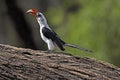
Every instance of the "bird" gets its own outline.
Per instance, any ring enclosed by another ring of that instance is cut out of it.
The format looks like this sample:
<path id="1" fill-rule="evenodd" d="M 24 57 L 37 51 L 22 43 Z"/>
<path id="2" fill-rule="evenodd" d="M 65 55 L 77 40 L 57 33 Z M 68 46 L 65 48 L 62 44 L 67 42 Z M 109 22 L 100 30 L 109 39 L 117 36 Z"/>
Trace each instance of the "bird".
<path id="1" fill-rule="evenodd" d="M 33 8 L 35 9 L 30 9 L 25 12 L 28 14 L 32 14 L 36 19 L 40 27 L 40 35 L 43 41 L 47 44 L 48 48 L 47 52 L 48 51 L 54 51 L 56 46 L 57 44 L 57 46 L 60 50 L 64 51 L 66 49 L 63 47 L 68 46 L 74 48 L 75 48 L 89 52 L 93 52 L 94 51 L 78 46 L 77 46 L 73 44 L 69 44 L 62 40 L 54 30 L 49 26 L 45 17 L 43 14 L 44 13 L 39 12 L 38 9 L 37 9 Z"/>

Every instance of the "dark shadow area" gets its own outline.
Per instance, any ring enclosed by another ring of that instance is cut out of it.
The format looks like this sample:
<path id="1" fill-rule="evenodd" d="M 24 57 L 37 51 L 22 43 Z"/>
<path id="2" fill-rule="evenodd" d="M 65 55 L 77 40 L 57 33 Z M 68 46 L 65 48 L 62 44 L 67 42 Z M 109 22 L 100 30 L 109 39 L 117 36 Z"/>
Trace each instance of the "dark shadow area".
<path id="1" fill-rule="evenodd" d="M 15 25 L 15 29 L 18 34 L 24 45 L 23 46 L 27 48 L 36 49 L 37 49 L 37 48 L 33 40 L 32 36 L 32 32 L 30 31 L 32 31 L 29 26 L 30 26 L 26 21 L 24 17 L 24 15 L 22 11 L 18 6 L 16 2 L 16 0 L 5 0 L 6 5 L 7 7 L 7 11 L 9 16 Z"/>

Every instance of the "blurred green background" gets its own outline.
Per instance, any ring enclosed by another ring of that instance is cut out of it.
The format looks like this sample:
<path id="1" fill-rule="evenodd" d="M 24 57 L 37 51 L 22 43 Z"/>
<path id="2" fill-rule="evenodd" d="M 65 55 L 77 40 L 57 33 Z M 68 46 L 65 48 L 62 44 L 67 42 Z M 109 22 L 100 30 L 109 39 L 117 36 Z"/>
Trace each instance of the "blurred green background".
<path id="1" fill-rule="evenodd" d="M 27 15 L 25 13 L 28 9 L 35 8 L 39 9 L 46 17 L 50 26 L 54 29 L 54 31 L 58 33 L 61 38 L 65 41 L 69 43 L 75 44 L 85 48 L 91 49 L 95 52 L 94 53 L 90 53 L 66 47 L 66 51 L 64 52 L 68 52 L 78 56 L 96 58 L 96 59 L 108 62 L 120 67 L 120 42 L 119 44 L 120 38 L 120 0 L 1 0 L 0 3 L 0 10 L 1 8 L 0 15 L 0 43 L 3 44 L 7 44 L 16 46 L 20 47 L 24 47 L 33 49 L 37 49 L 46 50 L 47 48 L 46 44 L 42 41 L 39 35 L 39 28 L 38 24 L 36 20 L 33 16 Z"/>

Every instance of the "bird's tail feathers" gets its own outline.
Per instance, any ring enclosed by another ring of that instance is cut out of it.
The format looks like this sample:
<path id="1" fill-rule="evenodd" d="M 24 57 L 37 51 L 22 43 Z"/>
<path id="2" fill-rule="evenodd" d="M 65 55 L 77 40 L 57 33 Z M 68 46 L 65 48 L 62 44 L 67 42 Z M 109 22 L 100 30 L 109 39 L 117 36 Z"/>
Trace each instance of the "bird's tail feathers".
<path id="1" fill-rule="evenodd" d="M 79 49 L 82 50 L 89 52 L 93 52 L 93 51 L 79 46 L 77 46 L 73 44 L 65 44 L 65 46 L 66 46 Z"/>
<path id="2" fill-rule="evenodd" d="M 55 39 L 54 41 L 61 50 L 64 51 L 65 50 L 62 43 L 61 43 L 59 39 Z"/>

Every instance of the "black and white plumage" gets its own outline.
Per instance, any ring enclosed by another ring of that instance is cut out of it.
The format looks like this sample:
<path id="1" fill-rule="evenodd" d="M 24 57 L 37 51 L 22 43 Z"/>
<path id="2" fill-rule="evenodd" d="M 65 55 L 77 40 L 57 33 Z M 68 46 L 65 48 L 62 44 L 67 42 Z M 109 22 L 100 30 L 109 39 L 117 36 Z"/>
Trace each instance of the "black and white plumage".
<path id="1" fill-rule="evenodd" d="M 40 12 L 39 13 L 37 9 L 31 9 L 26 12 L 28 13 L 32 13 L 36 18 L 40 26 L 40 33 L 41 37 L 46 44 L 48 45 L 48 49 L 51 51 L 55 50 L 55 45 L 57 45 L 63 52 L 65 50 L 64 46 L 67 46 L 75 48 L 86 51 L 91 52 L 93 51 L 77 46 L 72 44 L 68 44 L 61 39 L 49 26 L 47 23 L 47 21 L 44 15 Z"/>

